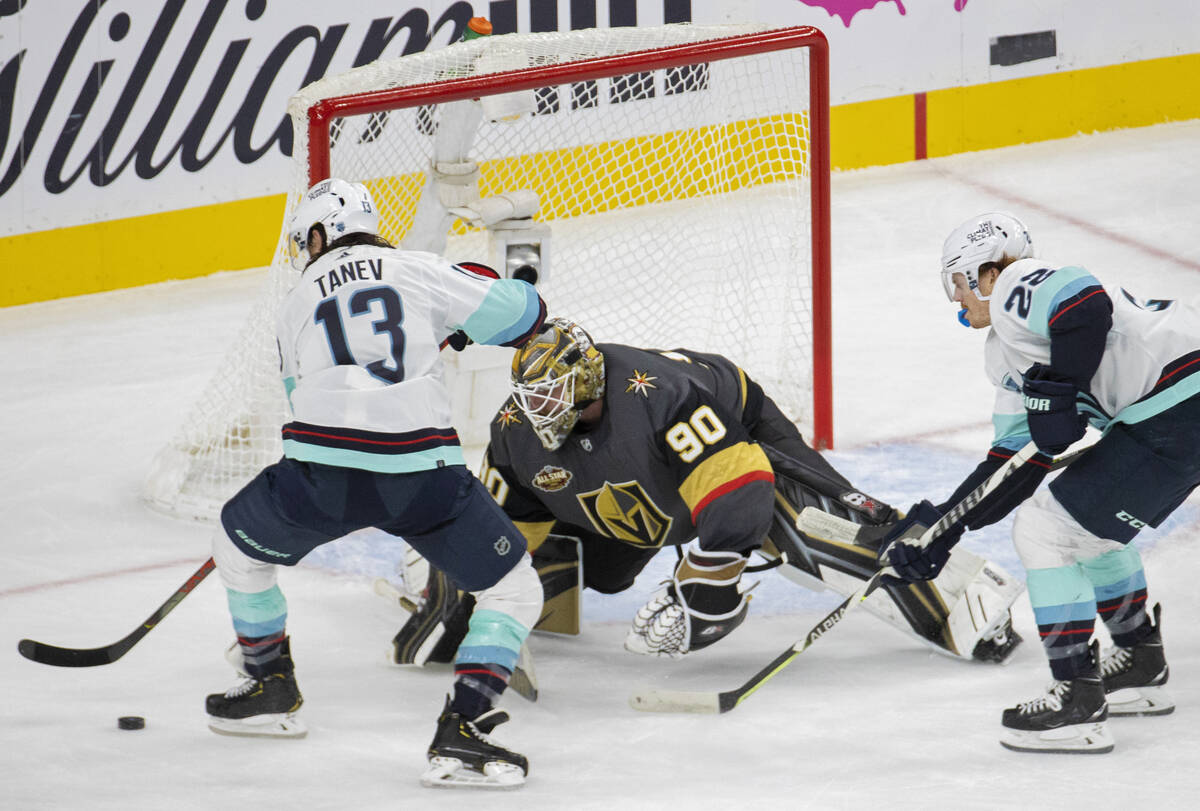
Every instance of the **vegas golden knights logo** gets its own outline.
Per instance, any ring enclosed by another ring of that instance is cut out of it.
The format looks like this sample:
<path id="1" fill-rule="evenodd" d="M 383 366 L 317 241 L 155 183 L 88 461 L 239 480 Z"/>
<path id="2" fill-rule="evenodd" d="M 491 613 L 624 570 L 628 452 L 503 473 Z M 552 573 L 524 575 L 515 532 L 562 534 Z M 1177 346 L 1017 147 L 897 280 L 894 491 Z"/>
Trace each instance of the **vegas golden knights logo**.
<path id="1" fill-rule="evenodd" d="M 607 482 L 600 488 L 577 496 L 585 512 L 598 531 L 602 534 L 639 547 L 660 547 L 668 535 L 673 519 L 657 507 L 636 480 L 628 482 L 615 484 Z"/>

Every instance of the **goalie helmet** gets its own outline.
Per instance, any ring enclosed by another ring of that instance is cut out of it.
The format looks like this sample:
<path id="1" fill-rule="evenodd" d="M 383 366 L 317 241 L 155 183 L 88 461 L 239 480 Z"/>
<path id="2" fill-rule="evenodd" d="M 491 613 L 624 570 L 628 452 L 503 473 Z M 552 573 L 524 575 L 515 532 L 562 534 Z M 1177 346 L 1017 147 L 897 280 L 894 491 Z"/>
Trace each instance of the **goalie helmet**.
<path id="1" fill-rule="evenodd" d="M 349 233 L 362 233 L 377 234 L 379 217 L 371 195 L 365 185 L 333 178 L 317 183 L 308 190 L 298 205 L 289 225 L 289 254 L 293 268 L 302 271 L 311 259 L 308 248 L 309 233 L 314 226 L 322 229 L 325 248 L 336 239 Z"/>
<path id="2" fill-rule="evenodd" d="M 603 396 L 605 387 L 604 359 L 590 335 L 579 325 L 565 318 L 547 319 L 542 331 L 527 342 L 514 357 L 511 375 L 511 385 L 515 401 L 528 418 L 535 433 L 547 450 L 555 450 L 560 447 L 577 422 L 581 410 Z"/>
<path id="3" fill-rule="evenodd" d="M 955 286 L 953 276 L 960 273 L 964 275 L 970 288 L 982 302 L 989 299 L 978 292 L 979 270 L 987 265 L 999 265 L 1005 258 L 1009 262 L 1034 256 L 1033 245 L 1026 226 L 1015 216 L 1002 212 L 990 212 L 971 218 L 954 230 L 944 242 L 942 254 L 942 281 L 949 300 L 954 301 Z"/>

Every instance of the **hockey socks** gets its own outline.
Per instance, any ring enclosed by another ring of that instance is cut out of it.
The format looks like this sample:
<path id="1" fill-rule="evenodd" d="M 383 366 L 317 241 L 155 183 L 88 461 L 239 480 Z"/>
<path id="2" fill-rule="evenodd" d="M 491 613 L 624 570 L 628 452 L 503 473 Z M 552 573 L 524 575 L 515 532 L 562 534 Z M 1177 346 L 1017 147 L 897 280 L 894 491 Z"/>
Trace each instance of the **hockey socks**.
<path id="1" fill-rule="evenodd" d="M 506 688 L 511 674 L 505 667 L 494 664 L 461 663 L 455 666 L 456 678 L 449 710 L 473 721 L 490 710 Z"/>
<path id="2" fill-rule="evenodd" d="M 290 652 L 284 661 L 285 646 L 288 639 L 283 632 L 263 637 L 248 637 L 238 636 L 238 643 L 242 656 L 242 666 L 246 674 L 255 678 L 261 678 L 268 674 L 292 670 Z"/>

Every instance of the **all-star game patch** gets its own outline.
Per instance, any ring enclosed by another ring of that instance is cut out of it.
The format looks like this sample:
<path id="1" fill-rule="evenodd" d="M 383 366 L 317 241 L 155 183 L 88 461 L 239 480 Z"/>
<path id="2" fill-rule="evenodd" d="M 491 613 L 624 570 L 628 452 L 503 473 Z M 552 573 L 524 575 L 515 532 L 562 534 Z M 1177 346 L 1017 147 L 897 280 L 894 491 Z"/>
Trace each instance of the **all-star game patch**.
<path id="1" fill-rule="evenodd" d="M 564 489 L 570 481 L 573 475 L 570 471 L 560 467 L 546 465 L 532 478 L 531 483 L 534 487 L 545 492 L 554 492 Z"/>

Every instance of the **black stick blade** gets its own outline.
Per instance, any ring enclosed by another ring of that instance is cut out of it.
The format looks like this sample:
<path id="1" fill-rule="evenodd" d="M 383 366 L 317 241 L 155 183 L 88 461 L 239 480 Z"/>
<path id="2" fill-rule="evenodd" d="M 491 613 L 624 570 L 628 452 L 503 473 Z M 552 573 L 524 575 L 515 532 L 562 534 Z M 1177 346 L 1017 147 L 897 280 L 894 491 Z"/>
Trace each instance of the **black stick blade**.
<path id="1" fill-rule="evenodd" d="M 23 638 L 18 644 L 18 650 L 21 655 L 28 659 L 41 664 L 60 667 L 91 667 L 105 665 L 116 661 L 128 648 L 120 643 L 95 649 L 81 649 L 63 648 Z"/>
<path id="2" fill-rule="evenodd" d="M 120 640 L 107 646 L 89 649 L 63 648 L 23 638 L 18 644 L 18 652 L 26 658 L 41 664 L 60 667 L 91 667 L 105 665 L 117 661 L 179 604 L 216 566 L 211 556 L 140 626 Z"/>

